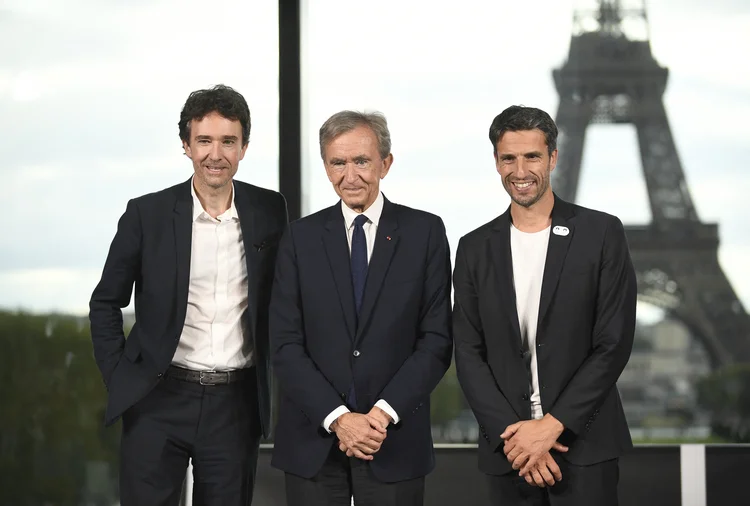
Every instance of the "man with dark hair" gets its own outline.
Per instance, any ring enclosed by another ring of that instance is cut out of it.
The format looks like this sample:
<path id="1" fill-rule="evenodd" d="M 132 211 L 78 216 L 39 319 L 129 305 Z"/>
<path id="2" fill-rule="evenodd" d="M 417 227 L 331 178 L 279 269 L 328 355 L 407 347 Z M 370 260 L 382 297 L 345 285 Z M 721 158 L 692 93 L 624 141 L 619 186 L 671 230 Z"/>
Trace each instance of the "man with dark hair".
<path id="1" fill-rule="evenodd" d="M 110 425 L 122 416 L 120 490 L 122 506 L 178 505 L 189 459 L 193 462 L 195 504 L 247 505 L 251 504 L 260 436 L 270 433 L 270 392 L 268 330 L 268 309 L 278 240 L 287 224 L 286 202 L 281 194 L 233 180 L 247 148 L 250 130 L 250 112 L 242 95 L 225 85 L 193 92 L 186 101 L 179 122 L 179 131 L 185 153 L 192 161 L 194 174 L 189 180 L 167 189 L 130 200 L 120 220 L 99 282 L 90 300 L 90 320 L 95 357 L 109 394 L 105 424 Z M 126 340 L 121 309 L 128 306 L 135 285 L 135 324 Z"/>
<path id="2" fill-rule="evenodd" d="M 550 175 L 557 161 L 557 128 L 548 114 L 540 109 L 512 106 L 497 116 L 489 129 L 497 170 L 512 201 L 506 213 L 461 238 L 458 246 L 454 274 L 454 332 L 458 379 L 480 426 L 479 468 L 488 475 L 493 505 L 617 505 L 618 459 L 632 444 L 616 383 L 630 356 L 635 330 L 636 280 L 622 223 L 617 217 L 562 201 L 550 189 Z"/>
<path id="3" fill-rule="evenodd" d="M 450 323 L 450 256 L 444 225 L 438 216 L 389 202 L 382 194 L 378 183 L 387 175 L 393 161 L 390 136 L 385 118 L 381 114 L 343 111 L 330 117 L 320 129 L 320 149 L 327 175 L 340 200 L 334 205 L 291 224 L 281 241 L 270 311 L 270 336 L 274 368 L 280 384 L 281 399 L 272 465 L 285 471 L 288 506 L 349 506 L 352 495 L 357 506 L 422 506 L 424 493 L 424 477 L 435 467 L 430 422 L 430 395 L 450 365 L 452 346 Z"/>

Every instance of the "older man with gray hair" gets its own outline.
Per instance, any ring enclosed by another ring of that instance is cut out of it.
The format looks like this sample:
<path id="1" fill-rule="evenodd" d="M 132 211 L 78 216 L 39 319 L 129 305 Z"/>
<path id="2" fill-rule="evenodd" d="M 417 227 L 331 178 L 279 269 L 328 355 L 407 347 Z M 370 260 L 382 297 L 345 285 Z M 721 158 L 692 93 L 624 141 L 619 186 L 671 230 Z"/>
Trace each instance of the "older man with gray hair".
<path id="1" fill-rule="evenodd" d="M 424 478 L 435 466 L 430 423 L 430 395 L 450 365 L 452 348 L 450 295 L 451 271 L 449 248 L 443 221 L 437 216 L 390 202 L 380 191 L 380 183 L 392 166 L 391 141 L 386 120 L 381 114 L 342 111 L 329 118 L 320 129 L 320 149 L 327 176 L 340 200 L 335 205 L 291 223 L 280 242 L 269 319 L 272 360 L 280 385 L 281 399 L 272 464 L 285 472 L 288 506 L 348 506 L 353 496 L 357 506 L 415 506 L 423 504 Z"/>

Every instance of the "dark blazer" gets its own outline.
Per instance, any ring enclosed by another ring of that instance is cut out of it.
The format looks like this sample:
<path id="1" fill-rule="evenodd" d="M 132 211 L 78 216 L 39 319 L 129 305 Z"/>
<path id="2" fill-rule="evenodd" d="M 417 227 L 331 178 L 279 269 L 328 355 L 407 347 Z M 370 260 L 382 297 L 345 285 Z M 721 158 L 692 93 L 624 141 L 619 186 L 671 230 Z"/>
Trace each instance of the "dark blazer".
<path id="1" fill-rule="evenodd" d="M 90 303 L 90 323 L 95 357 L 108 391 L 108 403 L 105 418 L 106 425 L 113 424 L 123 412 L 142 398 L 155 386 L 172 361 L 183 328 L 187 306 L 190 268 L 193 200 L 189 180 L 170 188 L 130 200 L 120 220 L 100 280 L 93 293 Z M 258 403 L 263 433 L 267 438 L 270 428 L 270 392 L 267 306 L 269 302 L 278 241 L 288 221 L 285 200 L 281 194 L 235 180 L 235 204 L 240 220 L 248 270 L 248 309 L 245 314 L 252 337 L 258 381 Z M 135 323 L 127 339 L 124 335 L 121 309 L 129 305 L 135 283 Z"/>
<path id="2" fill-rule="evenodd" d="M 565 430 L 560 440 L 570 448 L 562 457 L 575 464 L 587 465 L 618 457 L 632 444 L 616 383 L 630 356 L 634 337 L 637 287 L 623 226 L 616 217 L 568 203 L 555 196 L 550 236 L 542 285 L 537 334 L 537 359 L 542 408 L 563 423 Z M 512 470 L 504 455 L 501 434 L 507 426 L 520 420 L 530 419 L 529 382 L 522 346 L 516 307 L 510 241 L 510 211 L 463 237 L 459 243 L 454 274 L 454 330 L 458 379 L 480 426 L 479 467 L 488 474 L 502 474 Z M 568 235 L 556 235 L 554 227 L 567 227 Z"/>
<path id="3" fill-rule="evenodd" d="M 270 336 L 274 369 L 280 384 L 281 399 L 272 466 L 307 479 L 317 474 L 336 440 L 335 434 L 329 434 L 320 426 L 327 415 L 343 403 L 354 380 L 357 404 L 349 409 L 366 414 L 380 398 L 386 400 L 401 418 L 398 424 L 389 426 L 386 440 L 370 464 L 373 473 L 380 481 L 393 482 L 427 475 L 434 467 L 430 419 L 430 395 L 450 365 L 452 348 L 451 329 L 449 248 L 442 219 L 434 215 L 392 203 L 386 199 L 377 231 L 358 325 L 356 316 L 351 277 L 349 247 L 340 203 L 292 223 L 281 240 L 270 310 Z"/>

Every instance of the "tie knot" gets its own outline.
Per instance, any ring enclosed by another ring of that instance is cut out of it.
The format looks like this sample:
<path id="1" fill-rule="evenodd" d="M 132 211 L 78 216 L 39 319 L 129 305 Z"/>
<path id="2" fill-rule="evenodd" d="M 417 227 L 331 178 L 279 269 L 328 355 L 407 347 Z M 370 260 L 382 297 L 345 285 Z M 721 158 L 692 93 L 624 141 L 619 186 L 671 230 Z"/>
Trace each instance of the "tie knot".
<path id="1" fill-rule="evenodd" d="M 368 220 L 367 216 L 363 215 L 365 214 L 359 214 L 354 220 L 354 225 L 360 227 L 362 227 Z"/>

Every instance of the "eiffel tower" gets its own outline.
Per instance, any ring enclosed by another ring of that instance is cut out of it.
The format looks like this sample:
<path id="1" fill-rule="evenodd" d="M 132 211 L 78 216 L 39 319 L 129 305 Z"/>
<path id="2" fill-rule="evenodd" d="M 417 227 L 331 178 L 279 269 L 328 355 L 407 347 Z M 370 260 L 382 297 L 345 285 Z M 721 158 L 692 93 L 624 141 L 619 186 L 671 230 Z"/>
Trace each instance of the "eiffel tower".
<path id="1" fill-rule="evenodd" d="M 632 124 L 636 128 L 643 170 L 652 216 L 652 222 L 645 226 L 625 226 L 638 281 L 639 300 L 654 304 L 685 324 L 694 336 L 703 342 L 714 368 L 734 363 L 750 362 L 750 320 L 719 264 L 717 255 L 719 240 L 717 223 L 702 223 L 693 203 L 671 132 L 662 98 L 668 78 L 668 69 L 659 65 L 651 53 L 645 5 L 641 2 L 633 8 L 624 8 L 619 0 L 598 0 L 598 9 L 590 11 L 578 10 L 574 16 L 574 28 L 567 61 L 552 73 L 560 99 L 556 120 L 559 130 L 559 158 L 552 182 L 556 193 L 565 200 L 575 203 L 586 131 L 589 124 Z M 623 27 L 627 26 L 642 26 L 644 35 L 639 38 L 627 36 Z"/>

